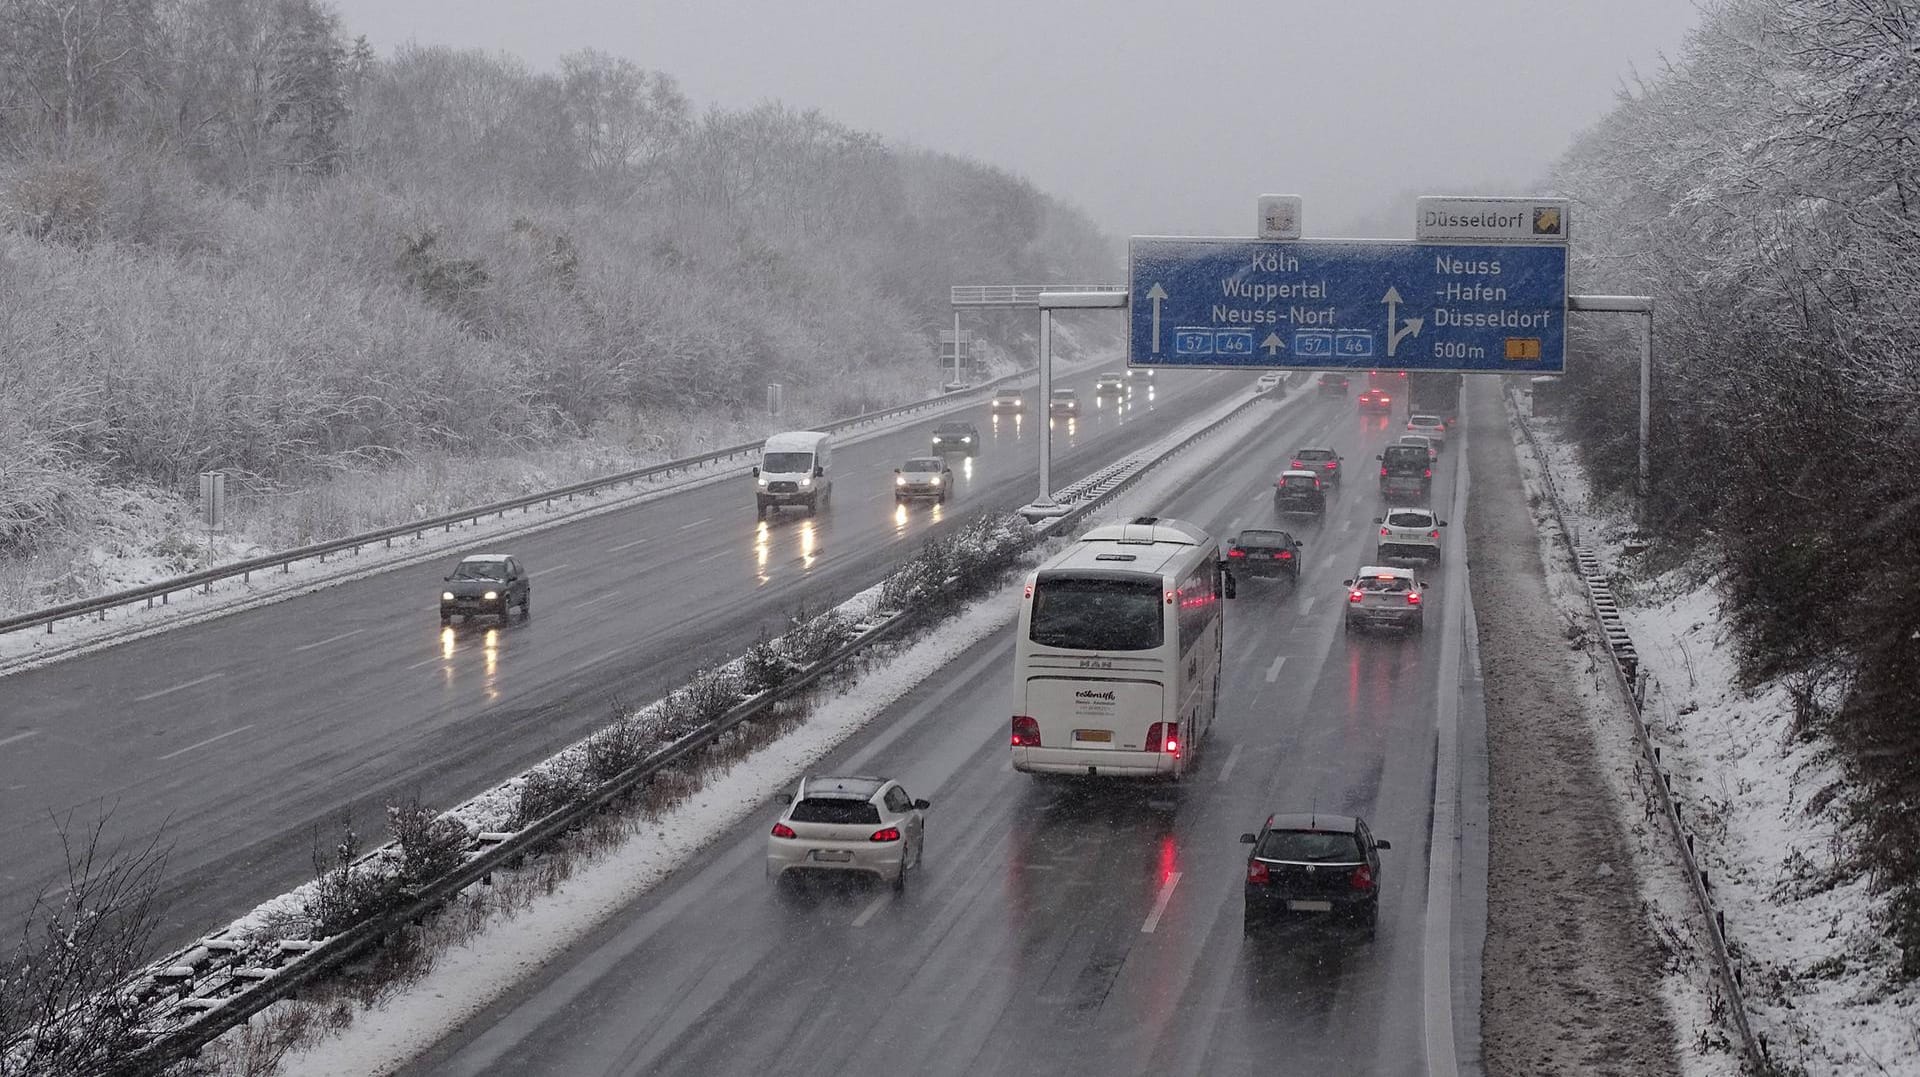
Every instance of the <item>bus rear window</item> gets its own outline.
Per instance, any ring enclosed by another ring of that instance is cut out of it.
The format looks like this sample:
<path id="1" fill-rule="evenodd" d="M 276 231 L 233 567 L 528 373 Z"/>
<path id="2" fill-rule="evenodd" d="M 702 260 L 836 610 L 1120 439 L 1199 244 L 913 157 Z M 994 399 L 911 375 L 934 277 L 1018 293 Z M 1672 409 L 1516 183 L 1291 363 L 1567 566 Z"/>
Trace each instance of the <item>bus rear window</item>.
<path id="1" fill-rule="evenodd" d="M 1161 646 L 1164 637 L 1163 598 L 1159 581 L 1097 578 L 1042 578 L 1035 587 L 1029 639 L 1044 646 L 1080 650 L 1119 651 L 1152 649 Z"/>

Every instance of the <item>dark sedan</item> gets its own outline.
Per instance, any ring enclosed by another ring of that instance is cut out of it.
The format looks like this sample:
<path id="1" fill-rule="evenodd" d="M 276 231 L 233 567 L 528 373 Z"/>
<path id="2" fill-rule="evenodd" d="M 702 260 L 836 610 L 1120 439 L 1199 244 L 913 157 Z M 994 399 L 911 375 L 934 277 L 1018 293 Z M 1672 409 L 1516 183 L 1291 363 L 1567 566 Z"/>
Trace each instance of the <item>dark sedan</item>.
<path id="1" fill-rule="evenodd" d="M 1357 926 L 1371 939 L 1377 924 L 1381 864 L 1378 852 L 1391 848 L 1388 841 L 1374 838 L 1363 820 L 1352 816 L 1302 813 L 1270 815 L 1259 832 L 1241 835 L 1241 842 L 1253 846 L 1246 864 L 1244 924 L 1249 934 L 1268 924 L 1289 919 L 1323 920 Z"/>
<path id="2" fill-rule="evenodd" d="M 1301 544 L 1290 532 L 1279 529 L 1247 529 L 1230 539 L 1226 553 L 1230 568 L 1235 572 L 1257 577 L 1284 577 L 1290 580 L 1298 580 Z"/>
<path id="3" fill-rule="evenodd" d="M 503 554 L 477 554 L 465 557 L 445 579 L 439 605 L 441 624 L 449 623 L 456 614 L 468 618 L 479 615 L 495 615 L 505 620 L 511 607 L 518 607 L 523 619 L 530 617 L 530 575 L 515 557 Z"/>
<path id="4" fill-rule="evenodd" d="M 935 426 L 931 439 L 930 451 L 936 454 L 957 453 L 973 455 L 981 443 L 980 431 L 970 422 L 945 422 Z"/>

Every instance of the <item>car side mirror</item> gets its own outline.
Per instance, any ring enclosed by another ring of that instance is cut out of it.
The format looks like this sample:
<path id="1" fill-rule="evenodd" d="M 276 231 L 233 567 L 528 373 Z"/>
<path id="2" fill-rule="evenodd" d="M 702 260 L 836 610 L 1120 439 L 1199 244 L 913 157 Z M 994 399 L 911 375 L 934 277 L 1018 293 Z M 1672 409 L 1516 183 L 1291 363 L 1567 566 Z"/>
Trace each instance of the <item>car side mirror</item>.
<path id="1" fill-rule="evenodd" d="M 1376 524 L 1380 524 L 1385 522 L 1383 517 L 1377 517 L 1372 521 Z"/>
<path id="2" fill-rule="evenodd" d="M 1421 589 L 1426 590 L 1431 589 L 1431 584 L 1427 581 L 1421 580 L 1418 585 Z"/>
<path id="3" fill-rule="evenodd" d="M 1383 850 L 1391 850 L 1391 842 L 1385 839 L 1376 839 L 1374 843 L 1376 849 Z"/>
<path id="4" fill-rule="evenodd" d="M 1355 580 L 1350 578 L 1342 581 L 1343 586 L 1350 587 L 1354 584 Z"/>
<path id="5" fill-rule="evenodd" d="M 1378 460 L 1384 460 L 1383 455 L 1379 454 L 1376 454 L 1375 459 Z"/>
<path id="6" fill-rule="evenodd" d="M 751 468 L 751 473 L 754 477 L 758 477 L 762 471 L 759 466 L 756 465 Z"/>
<path id="7" fill-rule="evenodd" d="M 913 800 L 913 805 L 915 809 L 924 811 L 930 809 L 930 801 L 925 798 Z"/>
<path id="8" fill-rule="evenodd" d="M 1440 527 L 1444 527 L 1448 526 L 1447 521 L 1439 521 L 1438 526 Z"/>
<path id="9" fill-rule="evenodd" d="M 897 475 L 902 473 L 902 469 L 896 467 L 893 472 Z"/>
<path id="10" fill-rule="evenodd" d="M 1251 833 L 1242 833 L 1238 839 L 1240 844 L 1254 844 L 1256 841 L 1256 835 Z"/>
<path id="11" fill-rule="evenodd" d="M 454 577 L 450 574 L 442 577 L 444 582 L 450 582 Z"/>
<path id="12" fill-rule="evenodd" d="M 820 466 L 815 466 L 813 473 L 815 477 L 824 477 L 824 467 Z"/>

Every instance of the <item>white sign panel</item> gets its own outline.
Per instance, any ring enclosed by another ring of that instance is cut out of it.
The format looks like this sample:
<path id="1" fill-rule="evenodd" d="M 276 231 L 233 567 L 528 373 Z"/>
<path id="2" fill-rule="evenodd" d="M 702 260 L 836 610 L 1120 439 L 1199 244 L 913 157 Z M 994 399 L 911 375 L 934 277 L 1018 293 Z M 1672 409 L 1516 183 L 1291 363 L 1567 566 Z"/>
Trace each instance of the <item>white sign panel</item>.
<path id="1" fill-rule="evenodd" d="M 1567 244 L 1569 208 L 1567 200 L 1548 198 L 1488 198 L 1424 196 L 1417 200 L 1415 240 L 1425 243 L 1524 244 L 1561 245 Z"/>
<path id="2" fill-rule="evenodd" d="M 1270 240 L 1296 240 L 1302 237 L 1302 197 L 1297 195 L 1261 195 L 1258 199 L 1258 238 Z"/>

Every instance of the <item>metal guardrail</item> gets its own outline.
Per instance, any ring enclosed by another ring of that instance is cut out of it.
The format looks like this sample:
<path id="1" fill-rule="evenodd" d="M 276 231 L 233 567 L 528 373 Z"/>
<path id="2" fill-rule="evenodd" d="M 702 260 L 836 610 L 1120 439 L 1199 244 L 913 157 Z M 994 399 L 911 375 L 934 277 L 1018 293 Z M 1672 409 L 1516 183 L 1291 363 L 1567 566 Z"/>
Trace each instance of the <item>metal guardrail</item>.
<path id="1" fill-rule="evenodd" d="M 1645 676 L 1606 577 L 1593 550 L 1578 540 L 1577 532 L 1567 522 L 1564 504 L 1536 435 L 1511 392 L 1506 393 L 1510 412 L 1539 466 L 1563 545 L 1574 559 L 1585 584 L 1590 608 L 1606 639 L 1616 677 L 1624 693 L 1644 762 L 1652 773 L 1657 797 L 1676 849 L 1688 871 L 1692 891 L 1705 918 L 1717 975 L 1729 1000 L 1729 1010 L 1748 1062 L 1762 1073 L 1770 1063 L 1764 1042 L 1751 1027 L 1741 971 L 1732 959 L 1725 926 L 1725 915 L 1713 898 L 1711 878 L 1695 856 L 1695 832 L 1684 824 L 1680 804 L 1673 792 L 1671 772 L 1663 766 L 1661 749 L 1654 741 L 1643 714 Z"/>
<path id="2" fill-rule="evenodd" d="M 209 589 L 213 583 L 276 568 L 287 572 L 293 563 L 343 552 L 358 553 L 361 548 L 379 543 L 391 548 L 394 538 L 419 537 L 431 529 L 451 530 L 453 526 L 515 511 L 596 494 L 611 488 L 709 465 L 759 451 L 763 439 L 544 491 L 218 566 L 141 586 L 40 609 L 0 619 L 0 635 L 44 625 L 50 635 L 56 622 L 94 615 L 103 618 L 108 610 L 144 601 L 149 608 L 158 600 L 164 605 L 170 595 L 199 588 Z M 841 431 L 967 400 L 982 392 L 1032 376 L 1036 368 L 1025 369 L 972 386 L 965 390 L 872 412 L 817 426 L 827 432 Z"/>
<path id="3" fill-rule="evenodd" d="M 1093 285 L 1063 285 L 951 285 L 950 304 L 957 307 L 987 306 L 992 307 L 1037 307 L 1039 296 L 1046 292 L 1126 292 L 1126 286 L 1109 284 Z"/>
<path id="4" fill-rule="evenodd" d="M 781 688 L 743 700 L 713 722 L 687 734 L 595 788 L 582 800 L 557 810 L 513 835 L 478 834 L 457 868 L 419 887 L 405 906 L 322 940 L 286 940 L 270 945 L 226 938 L 224 930 L 194 943 L 153 964 L 121 992 L 150 1006 L 143 1023 L 153 1037 L 149 1045 L 114 1063 L 112 1077 L 146 1077 L 193 1056 L 219 1036 L 355 958 L 387 936 L 437 909 L 466 887 L 544 846 L 636 789 L 656 773 L 707 746 L 731 728 L 770 712 L 776 705 L 803 692 L 863 650 L 935 615 L 929 607 L 888 615 L 809 667 Z M 1255 394 L 1186 437 L 1152 455 L 1138 454 L 1062 491 L 1062 495 L 1082 498 L 1072 511 L 1035 530 L 1045 533 L 1076 525 L 1166 461 L 1206 439 L 1232 419 L 1271 398 Z M 357 859 L 356 866 L 396 855 L 391 842 Z M 1282 406 L 1308 399 L 1298 393 Z"/>

